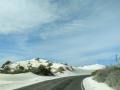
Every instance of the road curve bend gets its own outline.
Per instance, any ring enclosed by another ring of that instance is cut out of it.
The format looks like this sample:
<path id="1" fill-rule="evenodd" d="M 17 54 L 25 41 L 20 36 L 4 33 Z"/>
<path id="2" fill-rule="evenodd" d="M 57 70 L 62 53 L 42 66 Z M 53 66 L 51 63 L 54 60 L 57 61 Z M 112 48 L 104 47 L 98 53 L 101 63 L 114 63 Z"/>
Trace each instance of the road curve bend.
<path id="1" fill-rule="evenodd" d="M 82 83 L 84 78 L 88 77 L 90 75 L 82 75 L 80 76 L 75 76 L 65 77 L 57 79 L 51 80 L 46 81 L 31 85 L 17 89 L 14 90 L 84 90 L 83 83 Z"/>

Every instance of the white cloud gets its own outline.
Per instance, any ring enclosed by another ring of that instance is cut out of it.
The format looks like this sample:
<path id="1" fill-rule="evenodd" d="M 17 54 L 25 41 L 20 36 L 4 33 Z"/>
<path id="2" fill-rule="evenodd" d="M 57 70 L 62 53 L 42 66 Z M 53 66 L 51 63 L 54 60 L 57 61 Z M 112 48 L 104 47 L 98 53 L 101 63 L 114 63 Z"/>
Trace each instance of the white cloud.
<path id="1" fill-rule="evenodd" d="M 9 33 L 18 31 L 19 32 L 32 28 L 39 25 L 53 21 L 56 17 L 54 15 L 54 9 L 50 3 L 49 0 L 44 0 L 46 1 L 40 0 L 35 0 L 37 1 L 29 0 L 9 0 L 11 1 L 7 0 L 0 0 L 0 33 L 8 34 Z"/>
<path id="2" fill-rule="evenodd" d="M 39 36 L 44 39 L 46 39 L 50 37 L 53 37 L 63 35 L 69 33 L 81 31 L 84 31 L 80 29 L 84 26 L 84 21 L 80 20 L 74 20 L 70 22 L 63 25 L 56 25 L 54 28 L 54 24 L 52 30 L 53 31 L 49 30 L 49 28 L 45 31 L 40 33 Z"/>

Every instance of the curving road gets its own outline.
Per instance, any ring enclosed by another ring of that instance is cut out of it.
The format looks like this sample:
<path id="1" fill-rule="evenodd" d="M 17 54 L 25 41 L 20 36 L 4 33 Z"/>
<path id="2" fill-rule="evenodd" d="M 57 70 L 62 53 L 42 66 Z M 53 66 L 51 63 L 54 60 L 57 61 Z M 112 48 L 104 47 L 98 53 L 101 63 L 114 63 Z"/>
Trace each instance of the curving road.
<path id="1" fill-rule="evenodd" d="M 28 86 L 21 88 L 15 90 L 84 90 L 84 88 L 82 82 L 84 78 L 88 77 L 88 75 L 84 75 L 82 76 L 74 76 L 61 78 L 47 81 L 42 82 Z"/>

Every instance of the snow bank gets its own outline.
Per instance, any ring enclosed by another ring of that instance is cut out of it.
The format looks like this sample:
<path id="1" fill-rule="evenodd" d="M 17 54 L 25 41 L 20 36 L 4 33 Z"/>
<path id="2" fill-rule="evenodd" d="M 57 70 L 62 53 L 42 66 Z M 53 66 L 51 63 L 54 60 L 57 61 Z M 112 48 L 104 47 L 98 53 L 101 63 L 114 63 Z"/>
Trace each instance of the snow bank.
<path id="1" fill-rule="evenodd" d="M 89 77 L 83 80 L 83 84 L 85 88 L 85 90 L 114 90 L 108 86 L 104 83 L 98 83 L 97 81 L 93 80 L 92 81 L 92 77 Z"/>
<path id="2" fill-rule="evenodd" d="M 23 73 L 21 74 L 0 74 L 0 82 L 1 80 L 8 81 L 23 81 L 31 79 L 35 77 L 37 77 L 39 76 L 32 73 Z"/>
<path id="3" fill-rule="evenodd" d="M 51 76 L 39 76 L 32 73 L 25 73 L 21 74 L 0 74 L 0 90 L 11 90 L 22 87 L 33 84 L 44 81 L 58 78 L 60 77 L 57 77 L 53 76 L 55 77 Z"/>

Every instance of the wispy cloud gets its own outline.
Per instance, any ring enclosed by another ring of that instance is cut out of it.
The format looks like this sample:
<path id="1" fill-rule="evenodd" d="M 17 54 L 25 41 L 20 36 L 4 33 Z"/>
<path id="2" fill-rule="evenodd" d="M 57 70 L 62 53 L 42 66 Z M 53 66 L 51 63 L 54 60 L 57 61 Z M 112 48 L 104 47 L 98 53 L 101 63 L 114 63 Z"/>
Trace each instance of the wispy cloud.
<path id="1" fill-rule="evenodd" d="M 119 36 L 120 30 L 119 32 L 120 26 L 119 27 L 120 19 L 119 13 L 120 5 L 119 7 L 120 2 L 117 0 L 112 1 L 106 0 L 107 1 L 101 0 L 102 1 L 86 0 L 66 0 L 68 1 L 60 0 L 34 0 L 36 1 L 30 0 L 10 0 L 12 1 L 4 0 L 0 0 L 0 46 L 1 44 L 0 50 L 2 51 L 0 55 L 4 59 L 8 57 L 9 58 L 10 56 L 16 59 L 16 57 L 23 58 L 27 58 L 38 57 L 56 60 L 63 60 L 63 62 L 69 62 L 70 64 L 77 65 L 90 64 L 98 62 L 96 61 L 101 61 L 98 63 L 105 61 L 108 63 L 112 63 L 107 60 L 113 57 L 115 53 L 120 53 L 119 50 L 120 34 Z M 22 32 L 24 33 L 19 33 Z"/>
<path id="2" fill-rule="evenodd" d="M 19 32 L 32 29 L 33 28 L 36 26 L 37 26 L 41 25 L 45 23 L 51 22 L 57 17 L 54 14 L 54 9 L 49 1 L 50 0 L 43 1 L 35 0 L 37 1 L 29 0 L 30 1 L 26 0 L 10 0 L 12 1 L 6 0 L 0 0 L 0 18 L 1 16 L 0 21 L 0 33 L 2 33 L 7 34 L 13 32 L 17 32 L 15 31 Z"/>

